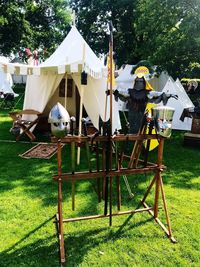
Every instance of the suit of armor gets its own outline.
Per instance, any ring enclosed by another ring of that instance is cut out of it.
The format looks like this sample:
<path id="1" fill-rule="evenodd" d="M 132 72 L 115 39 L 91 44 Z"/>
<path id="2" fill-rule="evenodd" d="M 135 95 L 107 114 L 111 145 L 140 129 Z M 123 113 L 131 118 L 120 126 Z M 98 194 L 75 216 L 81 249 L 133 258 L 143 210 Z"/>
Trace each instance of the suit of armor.
<path id="1" fill-rule="evenodd" d="M 148 102 L 157 104 L 162 101 L 165 106 L 167 102 L 170 97 L 173 97 L 177 99 L 177 95 L 166 94 L 162 92 L 160 92 L 152 91 L 153 88 L 151 86 L 145 79 L 144 77 L 136 77 L 132 90 L 131 88 L 128 89 L 128 93 L 121 93 L 120 94 L 118 90 L 115 90 L 114 95 L 124 102 L 127 102 L 128 113 L 129 129 L 129 133 L 132 134 L 137 134 L 141 126 L 144 114 L 147 104 Z"/>

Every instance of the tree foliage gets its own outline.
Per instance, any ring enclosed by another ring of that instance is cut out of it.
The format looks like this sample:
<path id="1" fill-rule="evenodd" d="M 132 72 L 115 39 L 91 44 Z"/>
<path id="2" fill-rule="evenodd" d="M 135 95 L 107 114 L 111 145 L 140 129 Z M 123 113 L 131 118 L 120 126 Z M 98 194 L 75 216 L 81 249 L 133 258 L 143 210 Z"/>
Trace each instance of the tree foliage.
<path id="1" fill-rule="evenodd" d="M 108 52 L 108 21 L 112 20 L 114 28 L 114 48 L 116 61 L 118 66 L 126 63 L 135 64 L 142 60 L 146 60 L 152 64 L 157 65 L 159 70 L 166 69 L 173 77 L 190 76 L 192 72 L 199 73 L 200 52 L 200 4 L 199 0 L 134 0 L 97 0 L 31 0 L 0 0 L 0 54 L 10 54 L 26 47 L 31 49 L 40 48 L 44 51 L 48 50 L 50 54 L 62 40 L 66 34 L 69 28 L 70 14 L 68 4 L 76 12 L 76 24 L 83 36 L 95 52 L 99 54 Z"/>
<path id="2" fill-rule="evenodd" d="M 161 69 L 166 69 L 173 77 L 189 74 L 191 69 L 190 67 L 191 63 L 200 61 L 200 38 L 199 34 L 200 26 L 200 18 L 199 16 L 200 8 L 198 0 L 185 1 L 183 0 L 168 0 L 164 1 L 154 0 L 145 0 L 138 3 L 137 13 L 138 15 L 135 25 L 136 25 L 136 29 L 138 44 L 137 52 L 144 58 L 149 60 L 156 65 L 161 66 Z"/>
<path id="3" fill-rule="evenodd" d="M 27 47 L 31 49 L 41 49 L 43 52 L 47 50 L 50 52 L 55 49 L 56 45 L 61 42 L 63 38 L 67 33 L 69 27 L 69 23 L 71 19 L 68 4 L 65 0 L 23 0 L 0 0 L 0 54 L 8 55 L 12 52 L 16 52 Z"/>
<path id="4" fill-rule="evenodd" d="M 116 54 L 118 65 L 125 63 L 134 64 L 142 60 L 147 60 L 153 64 L 157 65 L 160 70 L 165 69 L 174 77 L 188 74 L 191 69 L 191 64 L 200 61 L 200 38 L 199 34 L 200 26 L 200 5 L 199 0 L 145 0 L 141 1 L 117 0 L 113 1 L 109 0 L 71 0 L 70 5 L 75 10 L 77 17 L 77 26 L 82 32 L 87 41 L 96 52 L 106 53 L 108 50 L 108 38 L 106 34 L 108 21 L 111 19 L 116 30 L 114 33 L 114 50 Z"/>
<path id="5" fill-rule="evenodd" d="M 136 1 L 128 0 L 103 0 L 99 1 L 91 0 L 73 0 L 69 1 L 72 8 L 75 11 L 77 19 L 77 27 L 82 33 L 87 42 L 91 45 L 95 52 L 100 53 L 108 53 L 108 23 L 111 19 L 114 27 L 114 50 L 116 54 L 117 59 L 117 63 L 120 65 L 124 63 L 133 62 L 138 60 L 137 56 L 134 52 L 135 42 L 135 35 L 133 21 L 134 23 Z"/>

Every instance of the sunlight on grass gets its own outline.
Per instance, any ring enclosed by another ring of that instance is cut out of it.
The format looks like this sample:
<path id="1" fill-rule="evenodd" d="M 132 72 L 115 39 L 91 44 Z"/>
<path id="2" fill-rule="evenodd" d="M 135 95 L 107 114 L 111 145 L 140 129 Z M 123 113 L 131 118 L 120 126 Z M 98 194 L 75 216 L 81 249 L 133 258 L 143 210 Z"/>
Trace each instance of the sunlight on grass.
<path id="1" fill-rule="evenodd" d="M 147 213 L 136 214 L 132 216 L 121 216 L 113 218 L 113 226 L 109 227 L 109 218 L 64 224 L 65 248 L 68 262 L 67 266 L 129 266 L 133 267 L 160 266 L 199 266 L 200 258 L 199 248 L 200 244 L 200 226 L 199 222 L 200 214 L 199 208 L 200 204 L 199 192 L 200 178 L 199 150 L 183 147 L 181 141 L 183 137 L 182 133 L 174 133 L 171 139 L 166 141 L 164 155 L 164 162 L 168 169 L 162 174 L 173 233 L 179 243 L 173 245 L 158 226 Z M 54 221 L 54 216 L 57 211 L 57 183 L 52 180 L 52 174 L 57 174 L 57 161 L 55 156 L 48 160 L 31 159 L 27 160 L 17 156 L 34 146 L 31 144 L 0 142 L 0 223 L 1 238 L 0 247 L 0 266 L 13 267 L 40 267 L 59 266 L 58 243 Z M 102 214 L 104 209 L 103 201 L 99 204 L 95 190 L 96 186 L 96 181 L 77 181 L 76 186 L 76 210 L 72 212 L 71 187 L 71 182 L 63 182 L 63 213 L 65 218 L 87 215 Z M 122 203 L 122 210 L 135 208 L 142 197 L 152 178 L 152 175 L 136 175 L 128 177 L 135 198 L 130 199 L 124 182 L 121 179 Z M 10 119 L 6 113 L 1 113 L 0 121 L 1 125 L 1 138 L 11 138 L 7 132 L 10 126 Z M 67 147 L 62 150 L 65 157 L 65 169 L 70 169 L 69 159 L 69 151 Z M 113 182 L 113 210 L 117 211 L 116 203 L 115 182 Z M 153 189 L 151 194 L 146 202 L 151 203 L 154 199 L 155 190 Z M 86 167 L 83 150 L 80 168 Z M 165 216 L 162 207 L 158 213 L 164 222 Z M 152 152 L 151 157 L 157 158 Z"/>

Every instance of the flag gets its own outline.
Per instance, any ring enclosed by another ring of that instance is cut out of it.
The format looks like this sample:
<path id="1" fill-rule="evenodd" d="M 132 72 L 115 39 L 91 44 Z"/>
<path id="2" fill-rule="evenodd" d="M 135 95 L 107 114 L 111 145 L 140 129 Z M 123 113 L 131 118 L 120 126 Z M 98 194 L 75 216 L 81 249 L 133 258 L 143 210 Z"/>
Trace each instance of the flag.
<path id="1" fill-rule="evenodd" d="M 113 58 L 112 59 L 112 75 L 111 73 L 110 57 L 108 54 L 107 59 L 107 66 L 108 74 L 107 78 L 108 88 L 110 88 L 111 76 L 112 76 L 112 88 L 114 88 L 116 84 L 114 73 L 115 71 L 115 66 Z"/>

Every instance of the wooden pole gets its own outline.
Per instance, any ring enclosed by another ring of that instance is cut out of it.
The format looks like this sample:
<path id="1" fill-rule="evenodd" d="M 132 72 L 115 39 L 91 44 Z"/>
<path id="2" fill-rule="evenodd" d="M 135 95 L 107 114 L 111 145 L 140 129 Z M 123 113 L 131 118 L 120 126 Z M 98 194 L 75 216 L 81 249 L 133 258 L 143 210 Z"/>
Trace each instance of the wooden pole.
<path id="1" fill-rule="evenodd" d="M 71 142 L 71 162 L 72 174 L 74 174 L 75 170 L 75 142 Z M 75 180 L 72 180 L 72 209 L 74 212 L 75 208 Z"/>
<path id="2" fill-rule="evenodd" d="M 164 143 L 164 139 L 162 138 L 161 137 L 160 142 L 158 148 L 158 156 L 157 160 L 158 168 L 159 168 L 156 174 L 156 184 L 154 206 L 154 217 L 157 218 L 158 216 L 158 205 L 159 199 L 160 183 L 160 175 L 162 163 L 163 153 Z"/>
<path id="3" fill-rule="evenodd" d="M 80 137 L 82 133 L 82 120 L 83 104 L 84 91 L 84 87 L 81 83 L 80 92 L 80 105 L 79 120 L 79 124 L 78 133 Z M 82 71 L 84 70 L 85 58 L 85 42 L 83 45 L 83 54 L 82 67 Z M 80 146 L 78 146 L 77 155 L 77 163 L 79 166 L 80 162 Z"/>
<path id="4" fill-rule="evenodd" d="M 61 263 L 64 263 L 65 261 L 64 241 L 63 228 L 63 224 L 62 207 L 62 177 L 61 179 L 62 172 L 61 167 L 62 163 L 61 156 L 61 144 L 60 140 L 58 140 L 57 147 L 57 151 L 58 169 L 58 177 L 59 175 L 58 184 L 58 233 L 60 252 L 60 257 Z"/>
<path id="5" fill-rule="evenodd" d="M 113 93 L 113 27 L 112 22 L 111 20 L 109 24 L 110 32 L 110 37 L 109 48 L 110 66 L 110 103 L 110 139 L 112 136 L 112 127 L 113 117 L 113 113 L 112 109 L 113 109 L 112 103 Z M 112 177 L 110 177 L 110 203 L 109 201 L 110 207 L 110 211 L 109 224 L 111 227 L 112 223 Z M 109 153 L 110 158 L 109 171 L 112 169 L 112 142 L 113 141 L 109 140 Z"/>
<path id="6" fill-rule="evenodd" d="M 66 72 L 65 81 L 65 99 L 64 106 L 66 110 L 67 108 L 67 89 L 68 83 L 67 74 Z"/>

